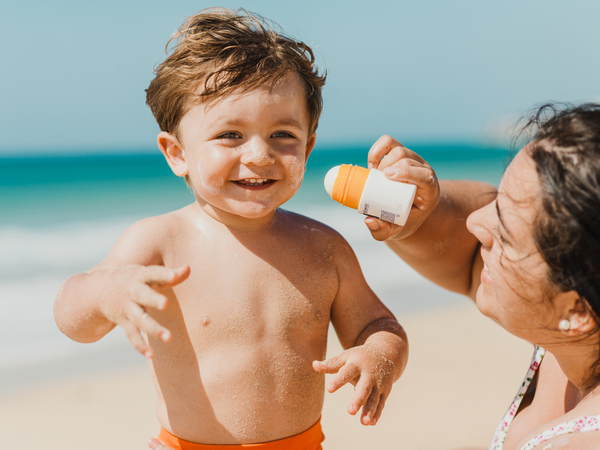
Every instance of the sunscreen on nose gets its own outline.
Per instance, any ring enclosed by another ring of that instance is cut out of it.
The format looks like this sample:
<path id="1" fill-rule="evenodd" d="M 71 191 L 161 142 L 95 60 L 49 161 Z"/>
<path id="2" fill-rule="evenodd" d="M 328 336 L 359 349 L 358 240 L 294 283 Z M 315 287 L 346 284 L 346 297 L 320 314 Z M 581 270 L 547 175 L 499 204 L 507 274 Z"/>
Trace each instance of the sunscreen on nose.
<path id="1" fill-rule="evenodd" d="M 355 166 L 342 164 L 334 167 L 326 174 L 324 182 L 325 188 L 332 199 L 346 206 L 356 209 L 359 213 L 370 216 L 399 225 L 404 225 L 408 218 L 414 199 L 416 191 L 416 186 L 408 183 L 393 181 L 386 178 L 382 171 Z"/>

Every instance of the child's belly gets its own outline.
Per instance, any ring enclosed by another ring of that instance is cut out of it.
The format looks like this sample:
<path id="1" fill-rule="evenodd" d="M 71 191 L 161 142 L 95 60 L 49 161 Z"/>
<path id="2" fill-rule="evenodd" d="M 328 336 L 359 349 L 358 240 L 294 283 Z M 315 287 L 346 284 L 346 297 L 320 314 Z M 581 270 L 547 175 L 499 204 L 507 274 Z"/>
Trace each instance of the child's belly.
<path id="1" fill-rule="evenodd" d="M 316 345 L 303 340 L 294 345 L 274 339 L 251 343 L 225 342 L 223 346 L 215 346 L 208 351 L 198 348 L 193 354 L 157 355 L 153 364 L 155 380 L 159 392 L 157 409 L 160 423 L 168 431 L 181 438 L 192 442 L 218 444 L 255 443 L 284 438 L 300 433 L 314 424 L 320 416 L 324 397 L 324 376 L 313 371 L 312 360 L 323 359 L 325 350 L 325 337 L 311 341 L 320 343 Z"/>

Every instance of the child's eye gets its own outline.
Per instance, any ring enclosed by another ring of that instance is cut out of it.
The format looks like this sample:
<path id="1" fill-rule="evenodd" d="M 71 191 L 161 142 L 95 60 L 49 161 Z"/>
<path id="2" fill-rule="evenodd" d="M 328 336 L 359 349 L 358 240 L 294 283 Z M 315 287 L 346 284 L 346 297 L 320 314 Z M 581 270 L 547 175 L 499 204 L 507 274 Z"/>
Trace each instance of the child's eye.
<path id="1" fill-rule="evenodd" d="M 284 131 L 279 131 L 272 134 L 272 138 L 295 138 L 295 136 L 288 132 Z"/>
<path id="2" fill-rule="evenodd" d="M 216 138 L 221 139 L 237 139 L 241 137 L 238 133 L 234 132 L 226 132 L 221 134 Z"/>

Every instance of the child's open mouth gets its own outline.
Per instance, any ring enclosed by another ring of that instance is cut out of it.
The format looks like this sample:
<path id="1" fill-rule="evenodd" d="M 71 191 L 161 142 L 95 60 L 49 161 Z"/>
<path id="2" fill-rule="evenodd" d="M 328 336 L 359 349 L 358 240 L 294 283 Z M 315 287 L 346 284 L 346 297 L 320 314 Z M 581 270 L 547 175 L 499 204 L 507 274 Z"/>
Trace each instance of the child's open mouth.
<path id="1" fill-rule="evenodd" d="M 274 183 L 275 180 L 263 178 L 250 178 L 246 179 L 236 180 L 235 183 L 245 188 L 254 188 L 254 189 L 262 187 L 266 187 Z"/>

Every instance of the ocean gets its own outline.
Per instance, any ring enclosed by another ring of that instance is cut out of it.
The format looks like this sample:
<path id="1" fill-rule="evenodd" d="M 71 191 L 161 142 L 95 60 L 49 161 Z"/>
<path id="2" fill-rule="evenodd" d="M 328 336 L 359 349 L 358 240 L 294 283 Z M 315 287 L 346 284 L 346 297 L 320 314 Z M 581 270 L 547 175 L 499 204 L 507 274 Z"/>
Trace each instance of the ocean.
<path id="1" fill-rule="evenodd" d="M 31 375 L 32 371 L 54 371 L 59 377 L 61 362 L 103 353 L 119 360 L 117 349 L 126 347 L 127 343 L 121 331 L 113 332 L 98 343 L 87 345 L 74 343 L 61 334 L 54 323 L 52 312 L 54 296 L 62 282 L 71 274 L 90 269 L 103 259 L 114 241 L 129 225 L 142 218 L 168 212 L 190 203 L 194 199 L 184 181 L 173 174 L 157 150 L 142 152 L 127 151 L 88 155 L 0 156 L 0 339 L 0 384 L 6 389 Z M 396 315 L 459 301 L 458 297 L 436 288 L 413 271 L 382 244 L 374 241 L 363 223 L 363 216 L 332 201 L 323 188 L 323 178 L 330 168 L 341 163 L 367 166 L 368 145 L 338 148 L 316 148 L 309 159 L 304 181 L 297 195 L 282 207 L 311 217 L 335 228 L 348 240 L 356 252 L 367 280 L 373 289 Z M 417 145 L 411 147 L 428 161 L 441 179 L 472 179 L 498 184 L 509 159 L 509 150 L 482 145 L 440 144 Z"/>

